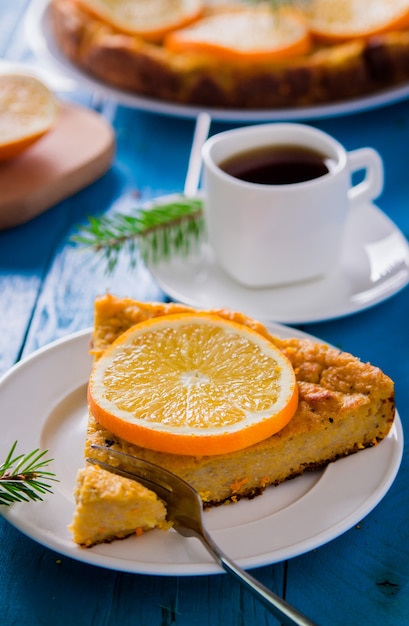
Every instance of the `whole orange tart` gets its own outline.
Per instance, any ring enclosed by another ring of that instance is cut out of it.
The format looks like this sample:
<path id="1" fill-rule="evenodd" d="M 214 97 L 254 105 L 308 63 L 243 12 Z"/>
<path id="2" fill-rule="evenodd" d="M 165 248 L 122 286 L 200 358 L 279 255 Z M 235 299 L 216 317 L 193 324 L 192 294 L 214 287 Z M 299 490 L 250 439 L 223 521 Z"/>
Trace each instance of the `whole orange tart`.
<path id="1" fill-rule="evenodd" d="M 351 12 L 358 3 L 354 0 L 342 3 L 331 0 L 314 0 L 290 3 L 292 7 L 280 16 L 274 14 L 273 3 L 238 2 L 220 3 L 215 2 L 162 0 L 164 16 L 177 9 L 183 13 L 173 20 L 163 17 L 163 23 L 147 25 L 126 17 L 135 0 L 51 0 L 50 11 L 53 31 L 58 45 L 66 57 L 83 71 L 109 85 L 131 93 L 171 103 L 233 109 L 264 109 L 304 107 L 338 102 L 369 95 L 407 82 L 409 78 L 409 31 L 408 8 L 403 0 L 372 0 L 365 8 L 366 21 L 362 24 Z M 369 5 L 374 5 L 374 24 L 369 17 Z M 342 27 L 336 29 L 338 17 Z"/>

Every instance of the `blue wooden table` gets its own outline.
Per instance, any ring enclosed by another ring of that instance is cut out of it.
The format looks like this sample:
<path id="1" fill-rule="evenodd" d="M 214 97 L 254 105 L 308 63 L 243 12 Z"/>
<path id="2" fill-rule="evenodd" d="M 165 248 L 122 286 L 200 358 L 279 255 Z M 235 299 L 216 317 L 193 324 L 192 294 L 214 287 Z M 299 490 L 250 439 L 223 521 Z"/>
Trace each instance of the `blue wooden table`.
<path id="1" fill-rule="evenodd" d="M 54 340 L 91 325 L 94 296 L 108 291 L 145 300 L 160 300 L 166 297 L 143 266 L 133 271 L 122 263 L 111 277 L 105 274 L 103 266 L 86 263 L 70 243 L 70 237 L 89 215 L 132 207 L 137 193 L 144 199 L 182 190 L 194 128 L 194 120 L 155 114 L 122 106 L 80 89 L 60 96 L 98 110 L 113 124 L 117 138 L 117 150 L 113 166 L 100 180 L 26 224 L 0 233 L 0 375 L 28 354 Z M 72 560 L 36 543 L 0 517 L 0 623 L 6 626 L 179 626 L 228 626 L 277 624 L 276 620 L 226 575 L 184 577 L 150 576 L 112 571 Z M 356 526 L 324 546 L 289 561 L 255 569 L 253 575 L 322 626 L 401 626 L 409 624 L 409 467 L 406 448 L 396 481 L 383 500 Z M 305 325 L 301 328 L 381 367 L 396 383 L 397 403 L 404 430 L 409 424 L 409 289 L 404 289 L 386 301 L 359 314 L 336 320 Z M 366 145 L 376 148 L 384 158 L 386 184 L 378 205 L 409 238 L 409 103 L 405 101 L 374 110 L 309 122 L 338 138 L 349 149 Z M 0 6 L 0 56 L 13 61 L 37 63 L 23 34 L 22 21 L 30 0 L 3 0 Z M 234 124 L 213 123 L 211 131 L 216 132 Z M 1 435 L 13 441 L 13 424 Z"/>

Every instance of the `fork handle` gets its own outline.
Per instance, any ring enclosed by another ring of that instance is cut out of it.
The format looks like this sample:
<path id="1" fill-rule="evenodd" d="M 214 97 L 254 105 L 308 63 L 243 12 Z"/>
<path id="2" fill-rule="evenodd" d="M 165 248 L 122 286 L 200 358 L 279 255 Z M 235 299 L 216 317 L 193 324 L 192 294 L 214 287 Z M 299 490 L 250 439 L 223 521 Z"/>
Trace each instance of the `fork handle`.
<path id="1" fill-rule="evenodd" d="M 280 597 L 273 592 L 240 567 L 222 552 L 206 532 L 200 538 L 203 544 L 216 561 L 222 566 L 225 571 L 232 575 L 237 579 L 277 618 L 284 624 L 292 626 L 318 626 L 306 617 Z"/>

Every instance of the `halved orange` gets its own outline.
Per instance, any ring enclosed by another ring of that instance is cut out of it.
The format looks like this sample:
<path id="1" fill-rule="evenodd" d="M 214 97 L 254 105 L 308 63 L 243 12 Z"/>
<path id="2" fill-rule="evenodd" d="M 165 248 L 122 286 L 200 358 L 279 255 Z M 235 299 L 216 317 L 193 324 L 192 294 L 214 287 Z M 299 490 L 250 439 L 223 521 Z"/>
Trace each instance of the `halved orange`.
<path id="1" fill-rule="evenodd" d="M 148 41 L 157 42 L 161 41 L 165 34 L 176 28 L 180 28 L 185 26 L 198 18 L 203 13 L 203 0 L 77 0 L 78 4 L 83 6 L 87 10 L 101 19 L 125 33 L 137 35 Z"/>
<path id="2" fill-rule="evenodd" d="M 310 0 L 305 4 L 304 11 L 306 19 L 312 33 L 321 40 L 329 42 L 343 41 L 354 38 L 364 38 L 387 31 L 397 30 L 409 27 L 409 0 L 372 0 L 365 2 L 358 0 Z"/>
<path id="3" fill-rule="evenodd" d="M 57 120 L 58 110 L 58 103 L 54 96 L 45 84 L 31 75 L 19 74 L 0 74 L 0 161 L 7 160 L 16 156 L 28 148 L 51 130 Z"/>
<path id="4" fill-rule="evenodd" d="M 275 11 L 265 6 L 243 8 L 239 10 L 222 11 L 201 19 L 187 27 L 170 33 L 164 40 L 165 47 L 174 52 L 193 52 L 199 54 L 210 54 L 220 59 L 252 61 L 268 61 L 307 53 L 310 48 L 310 35 L 308 29 L 300 16 L 293 11 Z"/>
<path id="5" fill-rule="evenodd" d="M 141 322 L 122 334 L 106 351 L 94 366 L 88 386 L 88 400 L 91 413 L 100 424 L 128 442 L 157 451 L 186 455 L 203 456 L 226 453 L 245 448 L 276 433 L 288 423 L 296 411 L 298 400 L 298 389 L 293 368 L 281 351 L 268 339 L 247 326 L 211 314 L 198 312 L 163 316 Z"/>

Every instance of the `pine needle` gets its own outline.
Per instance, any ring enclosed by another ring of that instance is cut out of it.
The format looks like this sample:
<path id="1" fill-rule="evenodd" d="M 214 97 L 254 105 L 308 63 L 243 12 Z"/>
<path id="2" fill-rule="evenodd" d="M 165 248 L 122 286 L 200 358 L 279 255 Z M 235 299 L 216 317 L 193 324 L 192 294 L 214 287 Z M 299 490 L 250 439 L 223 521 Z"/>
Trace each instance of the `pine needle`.
<path id="1" fill-rule="evenodd" d="M 78 233 L 71 238 L 73 242 L 101 254 L 106 262 L 108 273 L 112 272 L 117 264 L 120 253 L 127 251 L 129 256 L 130 265 L 135 267 L 139 256 L 146 263 L 156 264 L 177 255 L 186 256 L 199 245 L 204 233 L 204 224 L 202 202 L 196 199 L 189 199 L 182 196 L 178 200 L 154 205 L 148 209 L 139 209 L 133 214 L 123 214 L 119 213 L 89 218 L 89 224 L 81 227 Z"/>
<path id="2" fill-rule="evenodd" d="M 55 474 L 44 470 L 52 460 L 44 458 L 48 451 L 41 451 L 37 448 L 28 454 L 22 454 L 15 456 L 17 441 L 15 441 L 10 450 L 3 464 L 0 465 L 0 505 L 9 505 L 16 502 L 41 501 L 45 493 L 52 493 L 51 487 L 47 481 L 56 481 Z"/>

